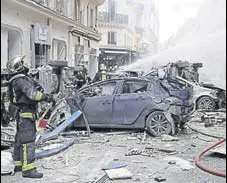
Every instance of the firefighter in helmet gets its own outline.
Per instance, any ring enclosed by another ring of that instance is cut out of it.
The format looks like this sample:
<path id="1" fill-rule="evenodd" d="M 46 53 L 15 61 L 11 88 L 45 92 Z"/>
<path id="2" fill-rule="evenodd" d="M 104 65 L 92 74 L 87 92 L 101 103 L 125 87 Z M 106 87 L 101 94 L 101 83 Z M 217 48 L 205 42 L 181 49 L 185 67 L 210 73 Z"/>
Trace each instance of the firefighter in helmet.
<path id="1" fill-rule="evenodd" d="M 96 74 L 92 82 L 102 81 L 107 79 L 107 69 L 105 65 L 104 64 L 100 64 L 99 70 Z"/>
<path id="2" fill-rule="evenodd" d="M 55 102 L 51 94 L 44 93 L 31 77 L 28 76 L 29 69 L 25 65 L 23 60 L 25 56 L 17 56 L 7 62 L 7 69 L 9 73 L 13 75 L 9 82 L 9 91 L 10 99 L 9 112 L 14 118 L 17 122 L 17 130 L 15 138 L 13 157 L 15 168 L 15 172 L 23 171 L 21 176 L 31 178 L 43 178 L 43 173 L 37 171 L 35 163 L 35 150 L 36 128 L 36 119 L 37 105 L 39 101 Z"/>
<path id="3" fill-rule="evenodd" d="M 89 84 L 91 80 L 90 76 L 89 76 L 87 68 L 86 69 L 85 65 L 81 65 L 82 69 L 79 71 L 75 73 L 76 79 L 75 77 L 74 85 L 78 86 L 77 87 L 77 89 L 78 89 L 85 85 L 85 84 Z"/>

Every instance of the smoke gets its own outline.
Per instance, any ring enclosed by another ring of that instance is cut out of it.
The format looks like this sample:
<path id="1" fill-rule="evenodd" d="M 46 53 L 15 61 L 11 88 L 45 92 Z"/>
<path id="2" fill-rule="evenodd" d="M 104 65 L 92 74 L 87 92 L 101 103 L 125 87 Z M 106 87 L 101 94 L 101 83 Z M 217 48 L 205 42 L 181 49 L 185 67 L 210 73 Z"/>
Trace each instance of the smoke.
<path id="1" fill-rule="evenodd" d="M 175 38 L 171 40 L 170 44 L 175 46 L 170 46 L 166 49 L 153 56 L 148 57 L 144 59 L 139 60 L 131 65 L 125 67 L 125 69 L 141 69 L 145 71 L 145 72 L 149 72 L 151 68 L 157 66 L 164 65 L 170 62 L 175 62 L 179 60 L 187 61 L 192 62 L 199 62 L 203 63 L 203 68 L 200 69 L 200 81 L 205 82 L 209 82 L 214 84 L 225 89 L 226 85 L 225 83 L 226 79 L 226 15 L 225 17 L 226 11 L 226 0 L 219 0 L 215 1 L 211 0 L 206 0 L 202 6 L 196 18 L 191 23 L 192 19 L 188 23 L 194 26 L 187 26 L 187 22 L 185 23 L 175 36 Z"/>

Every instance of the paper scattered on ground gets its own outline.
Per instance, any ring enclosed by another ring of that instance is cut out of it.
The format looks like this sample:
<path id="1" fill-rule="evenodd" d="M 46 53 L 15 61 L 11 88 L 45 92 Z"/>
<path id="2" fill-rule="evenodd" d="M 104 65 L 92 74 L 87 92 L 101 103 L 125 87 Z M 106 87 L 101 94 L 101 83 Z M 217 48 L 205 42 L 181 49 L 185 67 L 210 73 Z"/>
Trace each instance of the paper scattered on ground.
<path id="1" fill-rule="evenodd" d="M 181 168 L 183 170 L 189 170 L 196 167 L 192 166 L 190 162 L 179 157 L 173 156 L 169 156 L 164 159 L 165 160 L 169 162 L 175 162 L 176 166 Z"/>
<path id="2" fill-rule="evenodd" d="M 123 179 L 132 178 L 133 175 L 132 174 L 128 169 L 124 168 L 119 168 L 115 169 L 105 170 L 106 173 L 110 179 Z"/>

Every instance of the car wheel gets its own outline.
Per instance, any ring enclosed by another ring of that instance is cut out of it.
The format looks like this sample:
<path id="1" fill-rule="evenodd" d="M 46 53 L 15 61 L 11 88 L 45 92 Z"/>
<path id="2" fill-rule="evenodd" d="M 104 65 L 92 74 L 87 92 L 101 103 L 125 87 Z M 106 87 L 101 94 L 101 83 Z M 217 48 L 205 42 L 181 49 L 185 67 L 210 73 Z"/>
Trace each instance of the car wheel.
<path id="1" fill-rule="evenodd" d="M 167 119 L 162 111 L 155 111 L 151 113 L 150 113 L 147 118 L 146 121 L 146 127 L 149 133 L 154 136 L 159 136 L 163 134 L 170 134 L 172 130 L 172 128 L 171 124 Z"/>
<path id="2" fill-rule="evenodd" d="M 210 97 L 208 96 L 204 96 L 200 98 L 197 102 L 197 109 L 212 110 L 216 109 L 215 108 L 215 101 Z"/>

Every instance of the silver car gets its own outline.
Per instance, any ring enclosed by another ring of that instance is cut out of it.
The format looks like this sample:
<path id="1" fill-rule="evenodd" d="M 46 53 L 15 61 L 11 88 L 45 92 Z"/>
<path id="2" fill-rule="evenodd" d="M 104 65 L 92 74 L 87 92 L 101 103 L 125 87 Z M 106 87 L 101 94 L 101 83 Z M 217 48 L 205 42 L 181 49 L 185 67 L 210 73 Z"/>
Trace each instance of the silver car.
<path id="1" fill-rule="evenodd" d="M 214 89 L 206 87 L 198 83 L 192 82 L 177 76 L 176 79 L 177 79 L 179 83 L 183 83 L 186 87 L 188 87 L 192 88 L 192 101 L 195 105 L 194 106 L 195 109 L 214 110 L 214 109 L 223 107 L 223 102 L 222 100 L 226 101 L 226 96 L 220 98 L 219 93 L 220 93 L 219 90 Z"/>

